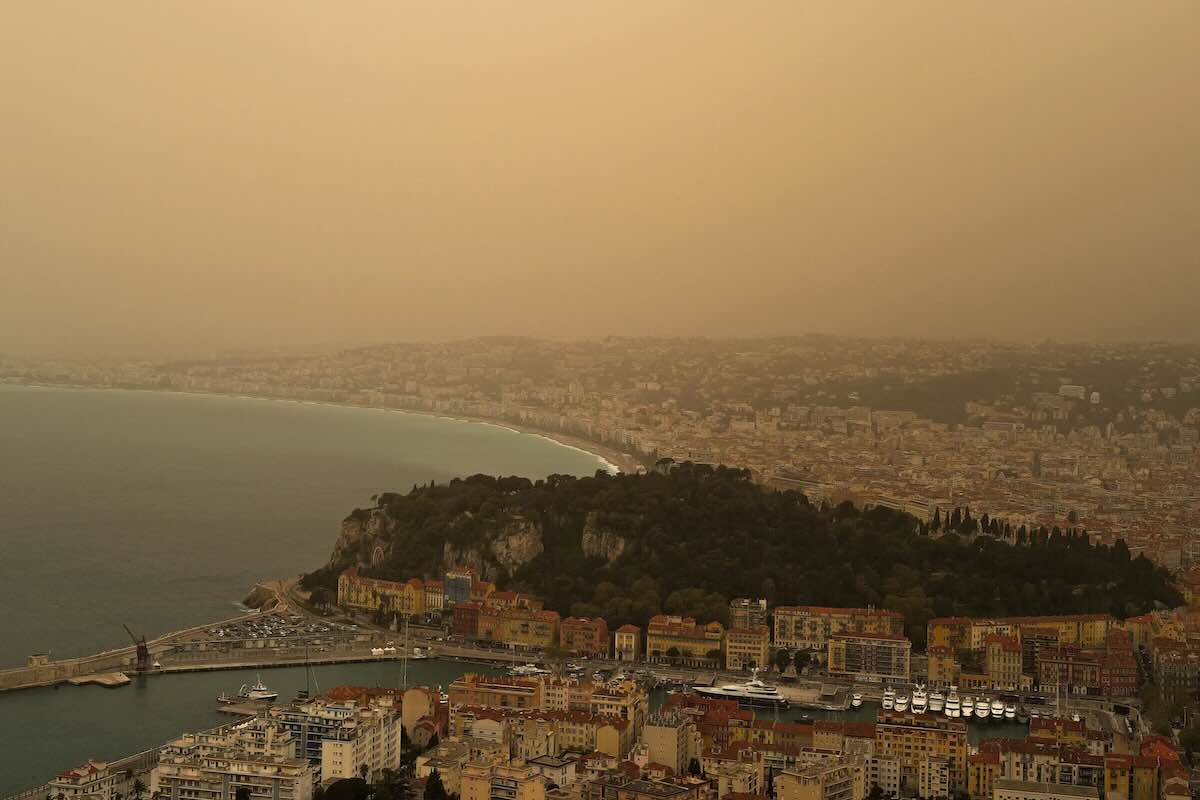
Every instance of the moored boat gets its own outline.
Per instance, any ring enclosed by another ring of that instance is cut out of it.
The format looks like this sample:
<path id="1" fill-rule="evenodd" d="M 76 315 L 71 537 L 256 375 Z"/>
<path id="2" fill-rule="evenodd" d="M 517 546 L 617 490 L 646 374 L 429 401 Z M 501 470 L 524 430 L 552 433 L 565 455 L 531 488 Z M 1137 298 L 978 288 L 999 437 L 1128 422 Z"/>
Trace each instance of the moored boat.
<path id="1" fill-rule="evenodd" d="M 895 692 L 891 687 L 887 687 L 882 695 L 881 706 L 884 710 L 893 710 L 895 702 Z"/>
<path id="2" fill-rule="evenodd" d="M 996 720 L 1002 720 L 1004 717 L 1005 709 L 1005 705 L 1000 699 L 992 699 L 990 706 L 991 717 Z"/>
<path id="3" fill-rule="evenodd" d="M 914 714 L 924 714 L 928 709 L 928 695 L 923 684 L 918 684 L 913 691 L 911 701 L 911 709 Z"/>
<path id="4" fill-rule="evenodd" d="M 1004 718 L 1007 720 L 1015 720 L 1017 715 L 1017 708 L 1015 704 L 1007 704 L 1004 708 Z"/>
<path id="5" fill-rule="evenodd" d="M 990 718 L 991 712 L 991 706 L 987 698 L 980 698 L 974 705 L 975 713 L 975 718 L 981 720 L 986 720 Z"/>
<path id="6" fill-rule="evenodd" d="M 931 713 L 938 714 L 943 713 L 945 706 L 945 698 L 940 692 L 936 691 L 929 695 L 929 710 Z"/>
<path id="7" fill-rule="evenodd" d="M 908 710 L 910 698 L 907 694 L 898 694 L 895 698 L 894 709 L 898 712 L 905 712 Z"/>
<path id="8" fill-rule="evenodd" d="M 757 677 L 758 671 L 753 670 L 751 679 L 743 683 L 714 686 L 696 685 L 690 688 L 695 693 L 709 697 L 728 700 L 735 700 L 742 706 L 778 707 L 785 708 L 789 706 L 789 701 L 773 686 L 768 685 Z"/>
<path id="9" fill-rule="evenodd" d="M 240 688 L 238 695 L 238 699 L 272 702 L 277 699 L 278 693 L 271 690 L 263 683 L 260 676 L 256 674 L 256 680 L 254 684 L 250 685 L 243 684 Z"/>
<path id="10" fill-rule="evenodd" d="M 946 699 L 944 713 L 949 718 L 960 718 L 962 715 L 962 706 L 961 701 L 957 692 L 957 687 L 951 684 Z"/>
<path id="11" fill-rule="evenodd" d="M 963 717 L 970 717 L 974 715 L 975 708 L 975 704 L 972 696 L 966 696 L 961 702 L 961 713 Z"/>
<path id="12" fill-rule="evenodd" d="M 851 706 L 857 708 L 862 706 L 863 701 L 863 697 L 861 693 L 853 693 L 851 700 Z"/>

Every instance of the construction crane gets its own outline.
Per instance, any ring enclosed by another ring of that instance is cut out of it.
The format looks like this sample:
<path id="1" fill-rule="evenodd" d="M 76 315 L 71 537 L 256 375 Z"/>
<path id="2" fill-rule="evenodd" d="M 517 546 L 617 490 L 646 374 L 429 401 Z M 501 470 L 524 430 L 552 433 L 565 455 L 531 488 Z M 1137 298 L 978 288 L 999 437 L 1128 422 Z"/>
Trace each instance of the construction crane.
<path id="1" fill-rule="evenodd" d="M 148 646 L 145 636 L 137 637 L 128 626 L 123 624 L 124 629 L 130 637 L 136 647 L 136 672 L 143 673 L 149 670 L 150 662 Z"/>

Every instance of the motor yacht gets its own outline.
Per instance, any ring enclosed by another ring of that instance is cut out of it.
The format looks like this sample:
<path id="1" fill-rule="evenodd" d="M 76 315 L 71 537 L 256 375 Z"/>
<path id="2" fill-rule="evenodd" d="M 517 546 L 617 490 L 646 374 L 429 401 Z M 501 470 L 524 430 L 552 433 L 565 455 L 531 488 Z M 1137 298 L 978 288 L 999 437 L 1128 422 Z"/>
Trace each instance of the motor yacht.
<path id="1" fill-rule="evenodd" d="M 913 691 L 911 701 L 911 709 L 914 714 L 924 714 L 928 709 L 928 695 L 925 689 L 924 685 L 918 684 Z"/>
<path id="2" fill-rule="evenodd" d="M 883 693 L 881 701 L 881 707 L 885 710 L 894 710 L 895 692 L 891 687 L 887 687 Z"/>
<path id="3" fill-rule="evenodd" d="M 991 705 L 987 698 L 982 697 L 974 704 L 975 714 L 975 718 L 981 720 L 986 720 L 990 718 L 991 712 Z"/>
<path id="4" fill-rule="evenodd" d="M 910 699 L 907 694 L 897 694 L 895 698 L 894 710 L 898 712 L 905 712 L 908 710 Z"/>
<path id="5" fill-rule="evenodd" d="M 1005 705 L 1000 699 L 993 699 L 990 705 L 991 719 L 1000 720 L 1004 719 Z"/>
<path id="6" fill-rule="evenodd" d="M 693 692 L 704 696 L 735 701 L 744 706 L 789 707 L 789 701 L 773 686 L 767 684 L 757 677 L 758 671 L 754 669 L 751 679 L 743 683 L 708 686 L 698 685 L 691 687 Z"/>
<path id="7" fill-rule="evenodd" d="M 857 708 L 862 706 L 863 700 L 863 695 L 860 693 L 853 693 L 851 700 L 851 706 Z"/>
<path id="8" fill-rule="evenodd" d="M 941 692 L 935 691 L 929 695 L 929 713 L 940 714 L 944 712 L 945 704 L 945 698 Z"/>

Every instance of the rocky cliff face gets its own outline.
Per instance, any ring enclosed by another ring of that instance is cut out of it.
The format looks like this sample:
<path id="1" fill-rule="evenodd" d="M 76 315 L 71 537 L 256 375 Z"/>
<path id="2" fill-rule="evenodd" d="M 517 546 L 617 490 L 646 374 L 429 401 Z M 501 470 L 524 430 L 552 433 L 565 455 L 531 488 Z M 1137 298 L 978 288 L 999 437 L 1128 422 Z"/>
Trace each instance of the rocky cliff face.
<path id="1" fill-rule="evenodd" d="M 390 544 L 386 541 L 384 534 L 391 524 L 391 520 L 379 510 L 375 509 L 365 513 L 352 515 L 343 521 L 341 532 L 335 544 L 330 563 L 338 565 L 364 567 L 379 563 L 386 558 L 390 550 Z"/>
<path id="2" fill-rule="evenodd" d="M 614 531 L 602 525 L 599 521 L 599 512 L 593 511 L 586 516 L 581 538 L 581 547 L 585 555 L 591 558 L 604 558 L 607 564 L 611 564 L 618 558 L 625 553 L 628 548 L 628 541 Z"/>
<path id="3" fill-rule="evenodd" d="M 446 566 L 463 566 L 472 568 L 486 580 L 494 580 L 502 567 L 510 576 L 517 569 L 535 558 L 545 550 L 541 526 L 525 518 L 515 518 L 481 544 L 469 547 L 458 547 L 448 541 L 443 548 L 443 561 Z"/>

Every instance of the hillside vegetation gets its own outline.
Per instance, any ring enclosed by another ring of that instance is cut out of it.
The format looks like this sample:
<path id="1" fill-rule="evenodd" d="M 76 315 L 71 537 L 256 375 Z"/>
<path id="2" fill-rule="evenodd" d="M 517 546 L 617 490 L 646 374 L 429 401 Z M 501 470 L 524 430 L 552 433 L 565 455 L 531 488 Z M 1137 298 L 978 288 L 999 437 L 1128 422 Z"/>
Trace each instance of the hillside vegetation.
<path id="1" fill-rule="evenodd" d="M 949 615 L 1020 615 L 1097 612 L 1126 616 L 1182 602 L 1167 573 L 1143 557 L 1133 558 L 1122 541 L 1111 547 L 1090 545 L 1086 537 L 1056 533 L 1026 546 L 1013 546 L 986 535 L 927 537 L 914 517 L 882 508 L 860 510 L 847 503 L 834 508 L 814 506 L 802 493 L 767 490 L 751 482 L 747 471 L 683 464 L 669 474 L 574 477 L 558 475 L 534 482 L 524 478 L 478 476 L 377 496 L 374 508 L 356 510 L 347 519 L 330 564 L 304 577 L 306 585 L 334 587 L 339 571 L 356 564 L 365 574 L 394 580 L 440 576 L 446 567 L 466 563 L 504 587 L 543 595 L 548 608 L 575 615 L 603 615 L 611 626 L 629 622 L 642 625 L 655 613 L 668 612 L 725 621 L 729 597 L 766 596 L 773 604 L 874 605 L 902 611 L 913 642 L 923 645 L 928 618 Z"/>

